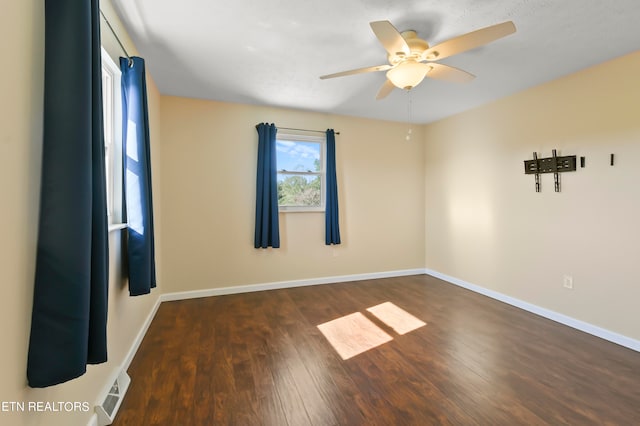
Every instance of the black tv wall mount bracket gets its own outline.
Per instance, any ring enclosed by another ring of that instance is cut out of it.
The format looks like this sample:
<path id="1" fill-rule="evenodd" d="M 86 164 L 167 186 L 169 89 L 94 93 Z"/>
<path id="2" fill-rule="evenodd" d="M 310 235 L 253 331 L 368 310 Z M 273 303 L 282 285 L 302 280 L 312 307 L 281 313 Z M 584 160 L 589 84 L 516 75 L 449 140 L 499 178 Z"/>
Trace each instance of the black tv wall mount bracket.
<path id="1" fill-rule="evenodd" d="M 558 157 L 556 149 L 553 149 L 552 153 L 552 157 L 544 158 L 539 158 L 536 152 L 533 153 L 533 160 L 524 160 L 525 174 L 535 174 L 535 186 L 536 192 L 541 192 L 540 178 L 540 174 L 545 173 L 554 173 L 554 182 L 555 192 L 560 192 L 560 182 L 559 173 L 566 172 L 576 171 L 576 155 Z"/>

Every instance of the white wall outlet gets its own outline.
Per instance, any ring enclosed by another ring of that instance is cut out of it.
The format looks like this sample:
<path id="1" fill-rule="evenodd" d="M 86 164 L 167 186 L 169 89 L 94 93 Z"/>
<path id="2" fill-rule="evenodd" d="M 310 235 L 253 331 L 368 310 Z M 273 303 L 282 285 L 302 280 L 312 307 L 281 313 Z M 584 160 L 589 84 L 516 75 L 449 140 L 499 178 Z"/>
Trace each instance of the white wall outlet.
<path id="1" fill-rule="evenodd" d="M 573 289 L 573 277 L 570 275 L 564 275 L 563 280 L 563 286 L 568 289 Z"/>

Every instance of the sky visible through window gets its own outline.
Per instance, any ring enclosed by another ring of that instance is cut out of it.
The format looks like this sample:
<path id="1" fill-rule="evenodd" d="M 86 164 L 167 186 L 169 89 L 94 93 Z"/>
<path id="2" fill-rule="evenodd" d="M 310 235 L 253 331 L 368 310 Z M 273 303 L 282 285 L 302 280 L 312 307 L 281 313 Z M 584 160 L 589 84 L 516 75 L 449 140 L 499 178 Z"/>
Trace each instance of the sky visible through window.
<path id="1" fill-rule="evenodd" d="M 277 168 L 280 172 L 282 170 L 304 172 L 311 171 L 315 172 L 320 170 L 320 143 L 279 140 L 276 141 L 277 159 Z"/>

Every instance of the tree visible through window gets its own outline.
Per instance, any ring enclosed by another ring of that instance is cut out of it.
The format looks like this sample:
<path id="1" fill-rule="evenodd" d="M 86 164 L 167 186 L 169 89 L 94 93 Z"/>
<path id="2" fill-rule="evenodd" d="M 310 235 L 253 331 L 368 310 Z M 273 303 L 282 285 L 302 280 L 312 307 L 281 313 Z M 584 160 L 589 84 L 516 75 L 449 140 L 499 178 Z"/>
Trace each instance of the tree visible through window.
<path id="1" fill-rule="evenodd" d="M 278 206 L 284 210 L 295 210 L 299 211 L 314 210 L 322 210 L 324 206 L 324 139 L 320 137 L 314 137 L 295 135 L 279 135 L 276 144 L 278 177 L 277 175 L 278 191 Z"/>

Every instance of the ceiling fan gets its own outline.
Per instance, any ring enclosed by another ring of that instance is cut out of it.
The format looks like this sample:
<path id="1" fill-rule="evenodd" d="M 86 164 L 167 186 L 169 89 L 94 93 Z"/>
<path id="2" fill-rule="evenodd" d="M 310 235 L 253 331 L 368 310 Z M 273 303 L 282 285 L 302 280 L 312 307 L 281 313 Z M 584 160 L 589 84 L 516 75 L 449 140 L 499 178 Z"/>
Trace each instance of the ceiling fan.
<path id="1" fill-rule="evenodd" d="M 432 47 L 425 41 L 417 37 L 416 31 L 410 30 L 401 33 L 388 21 L 376 21 L 370 23 L 372 30 L 387 52 L 389 64 L 362 68 L 321 76 L 320 79 L 326 79 L 356 74 L 379 71 L 387 71 L 386 75 L 387 79 L 377 94 L 376 99 L 382 99 L 389 95 L 394 88 L 409 90 L 416 86 L 426 77 L 455 82 L 468 82 L 476 76 L 457 68 L 435 62 L 436 61 L 484 45 L 513 33 L 516 31 L 515 25 L 510 21 L 483 28 L 451 39 Z"/>

